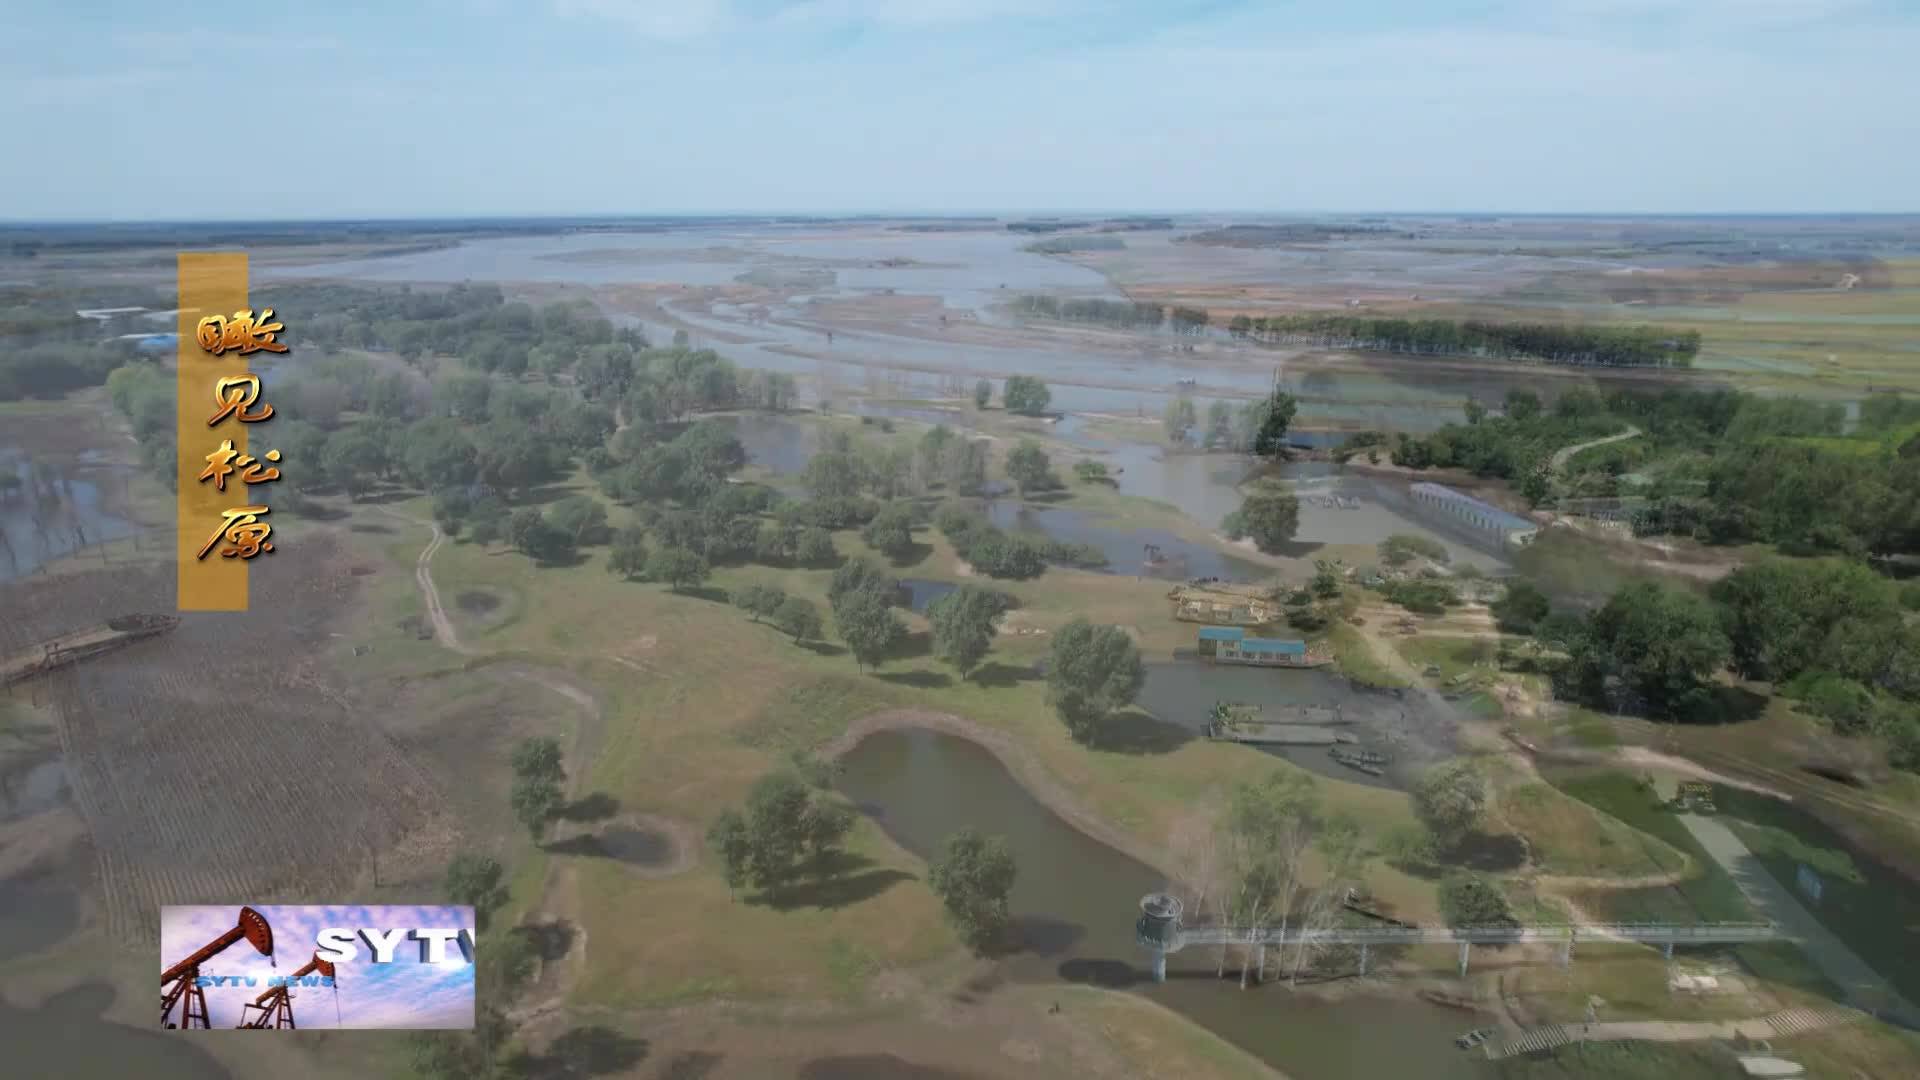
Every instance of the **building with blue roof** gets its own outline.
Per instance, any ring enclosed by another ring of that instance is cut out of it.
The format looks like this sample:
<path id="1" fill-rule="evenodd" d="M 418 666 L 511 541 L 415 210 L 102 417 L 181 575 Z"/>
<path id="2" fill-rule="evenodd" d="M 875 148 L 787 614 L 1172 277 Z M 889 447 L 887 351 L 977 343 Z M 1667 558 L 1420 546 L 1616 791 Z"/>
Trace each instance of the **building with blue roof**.
<path id="1" fill-rule="evenodd" d="M 1249 637 L 1242 627 L 1204 627 L 1198 631 L 1198 650 L 1200 655 L 1216 662 L 1270 666 L 1311 667 L 1318 661 L 1310 659 L 1305 641 Z"/>
<path id="2" fill-rule="evenodd" d="M 1409 489 L 1415 504 L 1444 515 L 1460 525 L 1484 534 L 1504 546 L 1523 546 L 1532 542 L 1539 532 L 1538 524 L 1444 485 L 1428 482 L 1415 482 Z"/>

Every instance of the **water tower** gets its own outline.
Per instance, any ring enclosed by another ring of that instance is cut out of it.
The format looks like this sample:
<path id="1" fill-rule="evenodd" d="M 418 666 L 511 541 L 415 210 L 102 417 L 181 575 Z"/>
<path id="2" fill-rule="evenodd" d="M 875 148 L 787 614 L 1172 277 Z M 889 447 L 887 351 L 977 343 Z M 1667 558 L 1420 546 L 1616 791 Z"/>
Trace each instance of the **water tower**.
<path id="1" fill-rule="evenodd" d="M 1156 982 L 1165 982 L 1167 953 L 1180 949 L 1182 936 L 1181 923 L 1183 905 L 1178 897 L 1166 893 L 1155 893 L 1144 896 L 1140 903 L 1142 914 L 1136 924 L 1136 941 L 1153 953 L 1153 974 Z"/>

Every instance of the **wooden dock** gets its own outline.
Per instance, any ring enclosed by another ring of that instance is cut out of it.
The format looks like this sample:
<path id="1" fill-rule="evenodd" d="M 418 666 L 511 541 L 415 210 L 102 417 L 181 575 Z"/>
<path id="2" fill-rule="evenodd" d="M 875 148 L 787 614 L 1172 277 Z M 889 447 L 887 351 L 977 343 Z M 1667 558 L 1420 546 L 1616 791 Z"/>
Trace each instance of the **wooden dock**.
<path id="1" fill-rule="evenodd" d="M 45 640 L 0 660 L 0 688 L 125 646 L 139 640 L 167 632 L 177 627 L 179 620 L 175 615 L 136 614 L 117 617 L 106 622 Z"/>

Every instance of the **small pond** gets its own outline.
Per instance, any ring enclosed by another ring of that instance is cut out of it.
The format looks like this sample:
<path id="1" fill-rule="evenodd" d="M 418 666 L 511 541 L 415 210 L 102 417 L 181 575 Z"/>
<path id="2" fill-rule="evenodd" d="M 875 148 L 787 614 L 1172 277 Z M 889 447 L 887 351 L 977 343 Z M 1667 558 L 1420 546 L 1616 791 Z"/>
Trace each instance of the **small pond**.
<path id="1" fill-rule="evenodd" d="M 1161 874 L 1067 825 L 1020 786 L 987 750 L 969 741 L 925 730 L 874 733 L 845 755 L 838 782 L 844 792 L 903 846 L 923 857 L 936 854 L 946 837 L 963 826 L 1006 838 L 1020 869 L 1010 902 L 1025 948 L 1004 967 L 1008 977 L 1022 981 L 1087 983 L 1136 991 L 1191 1018 L 1294 1077 L 1414 1077 L 1453 1080 L 1491 1076 L 1489 1062 L 1453 1049 L 1452 1038 L 1486 1019 L 1399 995 L 1357 993 L 1333 1004 L 1276 983 L 1244 991 L 1215 977 L 1212 950 L 1188 949 L 1169 957 L 1169 981 L 1155 985 L 1133 933 L 1139 898 L 1166 885 Z M 891 888 L 925 887 L 904 880 Z"/>

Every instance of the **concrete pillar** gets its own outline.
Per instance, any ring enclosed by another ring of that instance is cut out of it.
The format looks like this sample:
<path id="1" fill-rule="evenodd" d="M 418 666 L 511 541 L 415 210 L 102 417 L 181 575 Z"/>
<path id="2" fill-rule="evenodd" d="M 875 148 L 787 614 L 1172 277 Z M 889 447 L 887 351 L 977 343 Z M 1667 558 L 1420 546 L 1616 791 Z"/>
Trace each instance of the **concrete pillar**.
<path id="1" fill-rule="evenodd" d="M 1663 951 L 1665 959 L 1669 961 L 1673 960 L 1674 948 L 1674 942 L 1670 940 L 1663 944 Z"/>
<path id="2" fill-rule="evenodd" d="M 1367 973 L 1369 954 L 1369 945 L 1363 941 L 1360 945 L 1359 960 L 1359 975 L 1364 977 Z"/>
<path id="3" fill-rule="evenodd" d="M 1166 978 L 1166 954 L 1164 950 L 1156 949 L 1153 953 L 1153 972 L 1154 982 L 1163 983 Z"/>
<path id="4" fill-rule="evenodd" d="M 1464 978 L 1468 972 L 1469 956 L 1471 946 L 1470 942 L 1464 941 L 1460 943 L 1459 962 L 1459 975 Z"/>
<path id="5" fill-rule="evenodd" d="M 1266 954 L 1266 944 L 1263 940 L 1257 947 L 1256 956 L 1256 974 L 1255 979 L 1256 983 L 1264 983 L 1264 970 Z"/>

